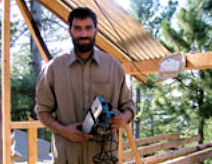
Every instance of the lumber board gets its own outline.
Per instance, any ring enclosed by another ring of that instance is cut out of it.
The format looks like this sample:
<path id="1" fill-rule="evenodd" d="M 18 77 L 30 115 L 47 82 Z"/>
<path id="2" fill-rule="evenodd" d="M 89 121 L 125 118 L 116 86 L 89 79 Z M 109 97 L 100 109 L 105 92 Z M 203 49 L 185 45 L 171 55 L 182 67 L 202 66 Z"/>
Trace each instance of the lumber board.
<path id="1" fill-rule="evenodd" d="M 199 141 L 200 137 L 199 135 L 194 135 L 194 136 L 187 138 L 182 138 L 166 142 L 158 143 L 147 146 L 141 147 L 138 149 L 138 151 L 141 156 L 153 153 L 154 152 L 162 150 L 167 150 L 171 148 L 175 148 L 180 146 L 181 145 L 187 144 L 187 143 Z M 123 155 L 124 160 L 127 159 L 132 158 L 133 155 L 131 151 L 126 151 L 128 152 L 124 152 Z"/>
<path id="2" fill-rule="evenodd" d="M 42 57 L 45 62 L 47 62 L 50 58 L 51 60 L 51 56 L 44 42 L 41 37 L 38 29 L 36 29 L 36 25 L 35 25 L 31 14 L 29 10 L 28 9 L 27 5 L 26 5 L 24 0 L 16 0 L 16 2 L 26 23 L 31 34 L 37 46 Z"/>
<path id="3" fill-rule="evenodd" d="M 2 110 L 1 97 L 0 99 L 0 163 L 3 163 L 3 137 L 2 139 L 3 135 L 3 131 L 2 118 Z"/>
<path id="4" fill-rule="evenodd" d="M 38 129 L 34 127 L 35 128 L 29 128 L 28 131 L 28 164 L 36 164 L 37 162 L 37 131 Z"/>
<path id="5" fill-rule="evenodd" d="M 185 148 L 177 150 L 172 151 L 165 153 L 159 154 L 145 158 L 144 159 L 144 164 L 154 164 L 165 161 L 176 158 L 178 157 L 187 155 L 197 151 L 205 149 L 209 147 L 212 147 L 212 143 L 208 143 L 206 144 L 198 145 L 194 147 Z"/>
<path id="6" fill-rule="evenodd" d="M 119 128 L 119 142 L 118 151 L 119 163 L 122 164 L 123 162 L 123 132 L 122 128 L 123 127 Z"/>
<path id="7" fill-rule="evenodd" d="M 10 4 L 11 0 L 3 0 L 3 6 L 2 25 L 2 112 L 3 118 L 2 116 L 3 136 L 3 164 L 10 164 L 11 162 L 11 157 L 10 159 L 11 151 L 11 131 L 10 127 L 11 117 L 11 86 L 10 59 Z"/>
<path id="8" fill-rule="evenodd" d="M 185 54 L 186 60 L 186 64 L 185 68 L 186 70 L 197 69 L 207 69 L 212 68 L 212 51 L 208 51 L 210 52 L 196 53 L 192 54 L 188 53 Z M 145 74 L 150 74 L 157 73 L 158 71 L 159 63 L 162 58 L 161 59 L 145 60 L 146 61 L 134 62 L 134 64 Z M 127 63 L 122 63 L 122 66 L 126 74 L 131 75 L 141 74 L 138 71 L 131 62 L 125 62 Z"/>
<path id="9" fill-rule="evenodd" d="M 201 151 L 195 152 L 191 154 L 181 157 L 165 162 L 159 164 L 193 164 L 197 163 L 202 162 L 207 159 L 212 158 L 212 148 L 208 148 L 206 149 L 205 149 Z"/>
<path id="10" fill-rule="evenodd" d="M 153 143 L 166 140 L 175 139 L 179 138 L 180 137 L 180 133 L 178 132 L 173 133 L 160 135 L 159 135 L 147 138 L 137 139 L 135 141 L 137 146 L 141 146 L 147 144 Z M 129 142 L 127 141 L 125 142 L 124 143 L 123 148 L 125 148 L 129 147 Z"/>
<path id="11" fill-rule="evenodd" d="M 136 164 L 143 164 L 143 163 L 139 154 L 138 155 L 138 151 L 135 144 L 134 139 L 131 132 L 130 126 L 127 124 L 126 123 L 125 128 L 130 144 L 133 154 L 133 155 L 135 158 Z"/>
<path id="12" fill-rule="evenodd" d="M 29 121 L 31 122 L 25 121 L 21 121 L 17 122 L 11 122 L 11 128 L 14 129 L 23 129 L 38 128 L 45 128 L 45 126 L 39 121 Z"/>

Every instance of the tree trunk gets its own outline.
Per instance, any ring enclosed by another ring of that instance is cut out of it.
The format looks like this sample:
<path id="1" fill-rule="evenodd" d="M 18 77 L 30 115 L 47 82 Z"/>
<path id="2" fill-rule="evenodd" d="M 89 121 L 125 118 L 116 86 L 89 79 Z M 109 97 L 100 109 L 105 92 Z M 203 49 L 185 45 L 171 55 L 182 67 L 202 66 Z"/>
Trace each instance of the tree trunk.
<path id="1" fill-rule="evenodd" d="M 39 73 L 41 69 L 42 63 L 42 58 L 40 53 L 32 37 L 31 38 L 31 46 L 32 58 L 32 62 L 33 72 L 36 77 L 38 77 Z M 33 0 L 31 0 L 31 11 L 33 16 L 33 20 L 34 19 L 39 30 L 41 29 L 41 23 L 42 9 L 40 4 Z M 44 138 L 45 136 L 45 129 L 40 129 L 39 128 L 38 133 L 39 138 Z M 33 115 L 33 110 L 32 113 L 31 115 Z"/>
<path id="2" fill-rule="evenodd" d="M 199 127 L 198 128 L 198 132 L 200 136 L 199 144 L 203 144 L 204 140 L 204 125 L 205 123 L 204 118 L 200 117 Z"/>
<path id="3" fill-rule="evenodd" d="M 138 114 L 140 110 L 141 95 L 141 91 L 139 87 L 137 87 L 136 90 L 136 110 L 137 108 L 136 114 Z M 140 138 L 140 119 L 136 119 L 135 126 L 135 138 L 138 139 Z"/>
<path id="4" fill-rule="evenodd" d="M 31 48 L 33 64 L 33 71 L 35 74 L 35 76 L 38 76 L 40 71 L 42 62 L 42 58 L 40 53 L 32 37 L 31 38 Z M 41 29 L 41 21 L 42 9 L 40 4 L 33 0 L 31 0 L 31 10 L 33 17 L 33 18 L 35 21 L 38 28 L 39 29 Z"/>

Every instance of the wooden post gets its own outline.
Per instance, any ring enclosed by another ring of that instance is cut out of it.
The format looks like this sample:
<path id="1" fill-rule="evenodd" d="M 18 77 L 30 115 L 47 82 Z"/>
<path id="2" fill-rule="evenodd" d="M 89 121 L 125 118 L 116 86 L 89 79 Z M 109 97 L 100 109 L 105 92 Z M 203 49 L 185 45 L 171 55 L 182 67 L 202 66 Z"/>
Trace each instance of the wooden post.
<path id="1" fill-rule="evenodd" d="M 2 135 L 3 134 L 2 129 L 3 129 L 2 122 L 2 110 L 1 97 L 0 98 L 0 164 L 4 163 L 3 162 L 3 148 Z"/>
<path id="2" fill-rule="evenodd" d="M 36 164 L 37 162 L 37 130 L 39 130 L 35 127 L 32 127 L 28 129 L 28 164 Z M 34 121 L 31 119 L 29 119 L 29 121 Z"/>
<path id="3" fill-rule="evenodd" d="M 144 162 L 142 162 L 136 147 L 135 142 L 132 135 L 130 128 L 128 124 L 126 124 L 125 127 L 126 132 L 130 143 L 131 149 L 134 155 L 136 164 L 141 164 Z"/>
<path id="4" fill-rule="evenodd" d="M 123 164 L 123 140 L 122 133 L 123 133 L 122 130 L 123 132 L 122 128 L 119 128 L 119 145 L 118 152 L 119 160 L 119 164 Z"/>
<path id="5" fill-rule="evenodd" d="M 10 164 L 11 162 L 11 129 L 10 125 L 11 121 L 11 90 L 10 71 L 10 0 L 3 0 L 3 9 L 2 28 L 2 42 L 3 40 L 2 47 L 2 102 L 3 128 L 3 164 Z"/>
<path id="6" fill-rule="evenodd" d="M 47 62 L 52 58 L 41 36 L 40 37 L 40 33 L 35 24 L 33 24 L 34 21 L 30 12 L 28 9 L 27 5 L 26 5 L 24 0 L 16 0 L 16 2 L 22 14 L 23 18 L 24 18 L 30 32 L 40 52 L 40 54 L 41 54 L 44 61 Z"/>

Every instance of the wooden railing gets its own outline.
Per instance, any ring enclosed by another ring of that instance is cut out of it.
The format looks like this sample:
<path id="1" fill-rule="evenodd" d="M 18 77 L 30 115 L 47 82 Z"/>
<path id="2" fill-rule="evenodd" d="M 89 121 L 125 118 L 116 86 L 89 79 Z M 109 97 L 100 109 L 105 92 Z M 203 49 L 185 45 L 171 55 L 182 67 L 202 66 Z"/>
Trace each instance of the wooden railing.
<path id="1" fill-rule="evenodd" d="M 180 146 L 193 142 L 198 142 L 200 138 L 197 134 L 191 137 L 184 138 L 180 138 L 180 133 L 176 133 L 161 135 L 156 136 L 142 139 L 134 140 L 132 135 L 131 130 L 129 125 L 125 125 L 125 130 L 129 141 L 123 142 L 122 132 L 123 130 L 121 127 L 119 130 L 119 164 L 123 164 L 125 160 L 133 159 L 136 164 L 154 164 L 158 163 L 165 162 L 164 164 L 182 164 L 180 163 L 191 164 L 196 162 L 200 162 L 204 160 L 212 157 L 212 143 L 203 144 L 201 145 L 197 144 L 196 146 L 184 148 L 177 148 Z M 37 164 L 37 132 L 39 128 L 45 128 L 45 126 L 39 121 L 30 120 L 26 122 L 11 122 L 11 129 L 27 129 L 28 133 L 28 164 Z M 162 150 L 167 152 L 163 153 L 157 153 Z M 131 150 L 128 149 L 130 146 Z"/>
<path id="2" fill-rule="evenodd" d="M 200 137 L 199 135 L 195 135 L 190 137 L 184 138 L 180 138 L 180 134 L 178 133 L 174 133 L 172 134 L 166 134 L 147 138 L 135 140 L 136 145 L 138 153 L 141 158 L 141 163 L 144 164 L 154 164 L 158 163 L 171 164 L 191 164 L 201 162 L 209 158 L 212 158 L 212 143 L 202 144 L 198 144 Z M 128 142 L 124 142 L 122 147 L 125 149 L 123 153 L 123 157 L 122 160 L 124 161 L 128 160 L 133 159 L 134 155 L 129 149 L 126 149 L 130 146 Z M 182 148 L 182 146 L 186 144 L 196 142 L 195 146 L 189 147 L 191 146 L 187 146 L 186 148 Z"/>
<path id="3" fill-rule="evenodd" d="M 45 127 L 40 121 L 36 121 L 29 119 L 29 121 L 17 122 L 11 122 L 11 129 L 27 129 L 28 135 L 28 164 L 36 164 L 37 162 L 37 153 L 38 155 L 37 146 L 37 132 L 39 128 L 45 128 Z M 135 141 L 131 132 L 130 126 L 129 125 L 125 125 L 125 129 L 129 140 L 129 142 L 128 146 L 130 146 L 133 153 L 134 158 L 137 164 L 142 164 L 141 161 L 141 159 L 138 153 L 137 147 L 136 146 Z M 122 164 L 123 162 L 122 149 L 122 145 L 123 144 L 119 144 L 119 163 Z M 122 137 L 122 128 L 120 128 L 119 131 L 119 142 L 122 143 L 123 138 Z"/>
<path id="4" fill-rule="evenodd" d="M 45 127 L 40 121 L 36 121 L 28 119 L 30 120 L 26 122 L 11 122 L 11 129 L 27 129 L 28 135 L 28 162 L 26 163 L 31 164 L 36 164 L 37 162 L 37 132 L 39 128 L 45 128 Z"/>

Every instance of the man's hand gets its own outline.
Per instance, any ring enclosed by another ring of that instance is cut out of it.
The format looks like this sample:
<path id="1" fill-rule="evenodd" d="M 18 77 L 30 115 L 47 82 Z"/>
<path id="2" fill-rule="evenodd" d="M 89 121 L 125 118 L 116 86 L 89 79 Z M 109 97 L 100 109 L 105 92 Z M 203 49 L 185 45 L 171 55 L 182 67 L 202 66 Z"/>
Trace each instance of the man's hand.
<path id="1" fill-rule="evenodd" d="M 92 135 L 86 134 L 79 130 L 77 127 L 81 125 L 83 123 L 76 123 L 66 126 L 65 126 L 61 124 L 53 118 L 51 114 L 47 112 L 40 112 L 39 114 L 38 112 L 38 117 L 44 125 L 48 128 L 53 132 L 60 135 L 65 137 L 69 139 L 70 141 L 77 142 L 82 142 L 94 137 Z"/>
<path id="2" fill-rule="evenodd" d="M 77 128 L 79 126 L 83 124 L 81 123 L 75 123 L 64 127 L 63 134 L 61 135 L 63 135 L 70 140 L 74 142 L 83 142 L 91 138 L 93 138 L 93 136 L 88 134 L 86 134 L 81 131 Z"/>
<path id="3" fill-rule="evenodd" d="M 121 127 L 128 123 L 128 122 L 132 117 L 132 112 L 131 112 L 128 110 L 127 110 L 123 112 L 118 111 L 117 109 L 112 109 L 115 111 L 119 113 L 119 114 L 118 116 L 114 116 L 112 120 L 111 130 L 106 133 L 110 133 L 111 131 L 113 132 L 117 130 Z"/>

